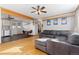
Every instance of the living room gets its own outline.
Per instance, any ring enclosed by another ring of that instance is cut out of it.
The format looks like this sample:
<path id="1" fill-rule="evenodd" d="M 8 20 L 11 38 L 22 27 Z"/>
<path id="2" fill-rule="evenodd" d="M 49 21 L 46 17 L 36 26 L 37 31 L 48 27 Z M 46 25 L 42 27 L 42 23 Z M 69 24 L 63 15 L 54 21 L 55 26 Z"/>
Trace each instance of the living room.
<path id="1" fill-rule="evenodd" d="M 66 5 L 64 4 L 38 4 L 40 5 L 36 4 L 2 4 L 4 5 L 0 5 L 1 6 L 0 10 L 1 8 L 1 19 L 2 23 L 1 27 L 2 25 L 1 31 L 0 50 L 0 54 L 19 54 L 24 55 L 22 54 L 27 55 L 49 55 L 47 54 L 52 55 L 79 55 L 79 50 L 78 52 L 79 48 L 78 46 L 79 44 L 79 39 L 78 41 L 79 36 L 78 31 L 79 33 L 79 5 L 73 4 Z"/>

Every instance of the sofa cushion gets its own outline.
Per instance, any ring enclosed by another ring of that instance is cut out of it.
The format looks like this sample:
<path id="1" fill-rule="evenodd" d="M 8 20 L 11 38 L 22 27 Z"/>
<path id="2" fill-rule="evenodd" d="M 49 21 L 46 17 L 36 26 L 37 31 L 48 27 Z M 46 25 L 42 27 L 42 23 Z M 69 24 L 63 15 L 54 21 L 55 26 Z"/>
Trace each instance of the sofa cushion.
<path id="1" fill-rule="evenodd" d="M 68 40 L 68 42 L 75 45 L 79 45 L 79 35 L 71 35 Z"/>
<path id="2" fill-rule="evenodd" d="M 66 35 L 67 35 L 71 32 L 67 31 L 62 31 L 61 34 Z"/>
<path id="3" fill-rule="evenodd" d="M 60 41 L 65 41 L 63 42 L 67 41 L 67 37 L 63 36 L 56 36 L 56 38 Z"/>
<path id="4" fill-rule="evenodd" d="M 47 43 L 47 50 L 48 54 L 55 55 L 68 55 L 69 53 L 69 46 L 64 42 L 59 41 L 55 40 L 48 40 Z"/>
<path id="5" fill-rule="evenodd" d="M 69 49 L 70 47 L 70 54 L 73 55 L 79 55 L 79 46 L 71 45 L 70 45 Z"/>
<path id="6" fill-rule="evenodd" d="M 57 31 L 56 34 L 56 35 L 60 36 L 58 35 L 61 35 L 61 31 Z"/>
<path id="7" fill-rule="evenodd" d="M 53 35 L 56 35 L 57 34 L 55 30 L 53 33 Z"/>
<path id="8" fill-rule="evenodd" d="M 42 46 L 46 46 L 46 41 L 50 38 L 38 38 L 40 39 L 36 39 L 35 42 L 37 44 Z"/>
<path id="9" fill-rule="evenodd" d="M 42 41 L 37 41 L 36 39 L 35 44 L 35 45 L 39 45 L 47 47 L 46 46 L 46 42 Z"/>
<path id="10" fill-rule="evenodd" d="M 53 35 L 54 33 L 54 31 L 52 29 L 50 32 L 50 35 Z"/>
<path id="11" fill-rule="evenodd" d="M 35 47 L 45 52 L 47 52 L 47 47 L 37 44 L 36 43 Z"/>
<path id="12" fill-rule="evenodd" d="M 49 34 L 49 30 L 44 30 L 43 33 L 44 34 L 48 35 Z"/>

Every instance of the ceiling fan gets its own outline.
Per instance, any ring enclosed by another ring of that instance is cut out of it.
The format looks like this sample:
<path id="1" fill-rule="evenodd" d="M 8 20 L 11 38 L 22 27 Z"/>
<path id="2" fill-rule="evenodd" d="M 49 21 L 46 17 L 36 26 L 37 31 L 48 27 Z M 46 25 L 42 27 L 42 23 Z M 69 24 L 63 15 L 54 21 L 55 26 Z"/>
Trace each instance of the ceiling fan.
<path id="1" fill-rule="evenodd" d="M 39 4 L 36 8 L 34 7 L 31 8 L 35 10 L 30 13 L 37 13 L 39 15 L 42 13 L 47 13 L 47 11 L 45 11 L 45 7 L 43 6 L 44 7 L 40 7 Z"/>

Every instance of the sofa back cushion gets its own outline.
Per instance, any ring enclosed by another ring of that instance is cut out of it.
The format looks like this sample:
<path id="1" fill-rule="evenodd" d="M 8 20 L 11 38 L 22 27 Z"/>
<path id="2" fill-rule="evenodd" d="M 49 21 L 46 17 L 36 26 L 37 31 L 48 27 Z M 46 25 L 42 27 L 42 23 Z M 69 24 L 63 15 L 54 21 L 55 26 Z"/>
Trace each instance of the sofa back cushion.
<path id="1" fill-rule="evenodd" d="M 50 32 L 50 35 L 53 35 L 54 31 L 52 29 Z"/>
<path id="2" fill-rule="evenodd" d="M 44 29 L 43 34 L 52 35 L 68 35 L 69 33 L 69 31 L 65 31 L 59 30 L 45 30 Z"/>
<path id="3" fill-rule="evenodd" d="M 48 32 L 48 30 L 44 30 L 43 33 L 43 34 L 47 34 Z"/>
<path id="4" fill-rule="evenodd" d="M 75 45 L 79 45 L 79 35 L 71 35 L 68 40 L 68 42 Z"/>
<path id="5" fill-rule="evenodd" d="M 50 35 L 53 33 L 53 30 L 45 30 L 44 29 L 43 34 Z"/>
<path id="6" fill-rule="evenodd" d="M 61 35 L 61 31 L 56 31 L 56 35 L 59 35 L 57 36 Z"/>

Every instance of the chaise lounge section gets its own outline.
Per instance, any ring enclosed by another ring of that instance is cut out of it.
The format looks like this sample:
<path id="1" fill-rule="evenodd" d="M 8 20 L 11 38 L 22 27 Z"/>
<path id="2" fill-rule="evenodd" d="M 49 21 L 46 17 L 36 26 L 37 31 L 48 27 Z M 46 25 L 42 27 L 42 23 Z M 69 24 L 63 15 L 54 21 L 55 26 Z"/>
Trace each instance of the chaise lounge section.
<path id="1" fill-rule="evenodd" d="M 51 40 L 47 40 L 47 50 L 48 54 L 53 55 L 79 55 L 79 46 L 70 44 L 70 43 L 58 41 L 59 42 Z"/>

